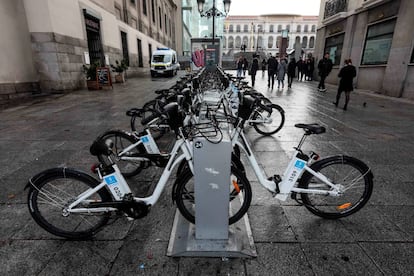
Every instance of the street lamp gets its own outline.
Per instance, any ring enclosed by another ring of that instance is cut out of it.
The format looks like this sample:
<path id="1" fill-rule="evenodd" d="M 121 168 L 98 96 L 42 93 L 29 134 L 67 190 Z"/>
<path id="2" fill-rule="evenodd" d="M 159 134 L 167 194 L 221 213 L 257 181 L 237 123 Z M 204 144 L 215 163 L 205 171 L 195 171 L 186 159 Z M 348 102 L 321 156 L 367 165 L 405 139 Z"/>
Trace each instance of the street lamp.
<path id="1" fill-rule="evenodd" d="M 203 11 L 205 2 L 205 0 L 197 0 L 198 8 L 199 14 L 200 12 L 201 17 L 213 18 L 213 26 L 212 33 L 213 39 L 212 43 L 214 46 L 215 40 L 215 17 L 225 17 L 228 13 L 230 9 L 231 0 L 223 0 L 224 8 L 224 12 L 223 12 L 219 10 L 215 7 L 215 1 L 217 0 L 213 0 L 213 7 L 205 11 Z"/>

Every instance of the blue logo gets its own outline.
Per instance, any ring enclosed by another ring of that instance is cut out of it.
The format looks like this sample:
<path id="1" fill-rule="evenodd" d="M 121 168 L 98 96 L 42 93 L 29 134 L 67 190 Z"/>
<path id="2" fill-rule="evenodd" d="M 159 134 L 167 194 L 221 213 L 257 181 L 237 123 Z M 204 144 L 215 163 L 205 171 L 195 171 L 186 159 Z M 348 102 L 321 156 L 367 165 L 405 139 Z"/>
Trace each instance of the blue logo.
<path id="1" fill-rule="evenodd" d="M 117 181 L 115 177 L 116 176 L 111 176 L 104 178 L 104 179 L 108 186 L 109 185 L 117 183 Z"/>
<path id="2" fill-rule="evenodd" d="M 301 169 L 303 169 L 305 165 L 305 162 L 300 160 L 297 160 L 295 164 L 295 167 Z"/>
<path id="3" fill-rule="evenodd" d="M 147 136 L 143 136 L 142 138 L 141 136 L 141 141 L 144 143 L 149 142 L 149 138 Z"/>

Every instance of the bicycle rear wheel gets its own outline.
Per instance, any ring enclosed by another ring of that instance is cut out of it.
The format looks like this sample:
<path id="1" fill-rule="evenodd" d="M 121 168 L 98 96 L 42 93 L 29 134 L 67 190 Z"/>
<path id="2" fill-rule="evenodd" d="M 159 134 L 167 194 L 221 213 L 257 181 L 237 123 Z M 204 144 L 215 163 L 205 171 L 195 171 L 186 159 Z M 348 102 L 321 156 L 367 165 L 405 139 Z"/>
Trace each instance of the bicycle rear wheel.
<path id="1" fill-rule="evenodd" d="M 233 224 L 242 218 L 247 211 L 250 205 L 252 197 L 252 193 L 250 184 L 246 177 L 237 168 L 231 167 L 231 177 L 229 180 L 230 203 L 229 201 L 229 224 Z M 195 196 L 194 177 L 189 169 L 182 173 L 181 177 L 176 180 L 178 183 L 175 192 L 175 199 L 177 207 L 185 219 L 194 224 L 195 222 Z"/>
<path id="2" fill-rule="evenodd" d="M 360 210 L 367 202 L 372 194 L 373 186 L 373 175 L 369 168 L 361 161 L 355 158 L 347 156 L 334 156 L 318 161 L 311 165 L 311 169 L 324 175 L 333 183 L 340 186 L 342 190 L 341 194 L 337 196 L 332 196 L 303 193 L 301 195 L 302 201 L 306 208 L 316 215 L 328 219 L 335 219 L 348 216 Z M 329 191 L 333 189 L 327 185 L 310 173 L 305 172 L 299 184 L 299 188 L 310 189 L 315 189 Z"/>
<path id="3" fill-rule="evenodd" d="M 265 99 L 263 104 L 267 106 L 272 108 L 270 112 L 260 108 L 256 110 L 253 116 L 253 120 L 260 120 L 271 119 L 271 123 L 253 123 L 253 126 L 257 132 L 263 135 L 271 135 L 279 131 L 283 127 L 285 120 L 285 116 L 283 108 L 276 104 L 272 104 L 270 100 Z"/>
<path id="4" fill-rule="evenodd" d="M 55 168 L 43 172 L 32 178 L 29 184 L 28 203 L 30 213 L 37 224 L 47 231 L 54 235 L 70 239 L 86 239 L 91 237 L 101 229 L 109 220 L 110 213 L 106 212 L 94 213 L 69 213 L 66 208 L 82 193 L 91 188 L 96 187 L 99 183 L 98 181 L 85 173 L 66 168 Z M 90 202 L 108 202 L 112 201 L 110 194 L 104 188 L 89 197 L 87 201 L 80 203 L 79 207 L 87 208 Z"/>
<path id="5" fill-rule="evenodd" d="M 136 175 L 140 173 L 144 166 L 144 162 L 140 161 L 129 160 L 123 159 L 123 157 L 127 158 L 138 157 L 138 155 L 146 152 L 144 147 L 141 144 L 120 155 L 121 152 L 128 147 L 138 142 L 138 139 L 131 135 L 123 131 L 117 130 L 112 130 L 104 133 L 98 139 L 105 141 L 109 139 L 113 144 L 112 151 L 114 154 L 112 161 L 117 164 L 123 176 L 127 177 L 131 177 Z M 99 154 L 98 159 L 101 162 L 105 162 L 107 157 Z"/>

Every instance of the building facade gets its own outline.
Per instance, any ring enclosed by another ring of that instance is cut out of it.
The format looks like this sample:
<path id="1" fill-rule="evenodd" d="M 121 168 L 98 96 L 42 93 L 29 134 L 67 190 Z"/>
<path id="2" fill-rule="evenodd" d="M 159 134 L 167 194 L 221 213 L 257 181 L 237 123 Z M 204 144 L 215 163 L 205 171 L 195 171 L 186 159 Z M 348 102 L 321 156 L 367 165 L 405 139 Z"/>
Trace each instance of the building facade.
<path id="1" fill-rule="evenodd" d="M 317 16 L 309 16 L 276 14 L 274 15 L 246 16 L 228 16 L 225 20 L 224 25 L 223 46 L 223 51 L 228 55 L 239 51 L 243 48 L 247 51 L 262 52 L 278 56 L 281 48 L 283 32 L 287 33 L 287 54 L 295 52 L 296 57 L 302 54 L 313 54 L 316 38 L 316 33 L 318 18 Z"/>
<path id="2" fill-rule="evenodd" d="M 414 99 L 414 33 L 411 29 L 414 25 L 414 1 L 408 0 L 322 0 L 317 33 L 318 38 L 315 51 L 316 56 L 320 59 L 325 51 L 329 53 L 334 64 L 333 72 L 327 77 L 327 82 L 337 84 L 338 80 L 337 74 L 345 59 L 351 58 L 358 71 L 355 82 L 356 88 L 374 91 L 388 96 Z"/>
<path id="3" fill-rule="evenodd" d="M 103 65 L 114 64 L 116 60 L 125 60 L 129 65 L 127 76 L 133 76 L 149 72 L 149 62 L 152 50 L 158 47 L 169 47 L 182 52 L 181 0 L 110 0 L 106 1 L 94 0 L 6 0 L 0 2 L 0 29 L 2 36 L 0 43 L 0 63 L 2 67 L 0 74 L 0 101 L 8 100 L 29 95 L 33 93 L 61 91 L 77 89 L 85 86 L 85 77 L 82 70 L 82 65 L 98 61 Z"/>

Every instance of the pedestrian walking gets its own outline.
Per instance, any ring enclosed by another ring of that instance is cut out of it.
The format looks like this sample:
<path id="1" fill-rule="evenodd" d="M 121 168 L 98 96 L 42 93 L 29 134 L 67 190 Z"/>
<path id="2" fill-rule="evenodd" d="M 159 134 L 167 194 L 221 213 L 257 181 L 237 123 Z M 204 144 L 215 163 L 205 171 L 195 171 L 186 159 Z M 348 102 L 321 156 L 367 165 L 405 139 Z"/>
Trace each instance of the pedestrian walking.
<path id="1" fill-rule="evenodd" d="M 252 86 L 253 88 L 255 84 L 255 80 L 256 74 L 259 68 L 259 62 L 256 56 L 254 56 L 253 59 L 252 64 L 250 70 L 251 80 Z"/>
<path id="2" fill-rule="evenodd" d="M 318 69 L 320 78 L 320 82 L 319 83 L 318 88 L 320 92 L 324 92 L 326 91 L 325 84 L 325 80 L 331 71 L 333 66 L 332 62 L 329 58 L 329 53 L 325 53 L 324 58 L 319 61 L 318 65 Z"/>
<path id="3" fill-rule="evenodd" d="M 298 69 L 298 81 L 302 81 L 303 79 L 303 78 L 305 71 L 305 65 L 306 65 L 303 59 L 301 58 L 303 57 L 299 57 L 299 59 L 296 64 L 296 65 Z M 305 79 L 306 81 L 306 76 Z"/>
<path id="4" fill-rule="evenodd" d="M 240 77 L 242 76 L 243 66 L 243 57 L 241 56 L 237 59 L 236 63 L 237 75 L 235 76 Z"/>
<path id="5" fill-rule="evenodd" d="M 296 63 L 297 65 L 295 58 L 291 58 L 291 59 L 288 65 L 287 72 L 288 70 L 287 76 L 288 74 L 288 88 L 291 88 L 294 77 L 295 79 L 296 67 Z"/>
<path id="6" fill-rule="evenodd" d="M 313 80 L 314 69 L 315 67 L 314 63 L 314 59 L 315 58 L 311 57 L 308 59 L 309 61 L 307 65 L 307 75 L 305 76 L 306 80 L 311 81 Z"/>
<path id="7" fill-rule="evenodd" d="M 268 73 L 268 86 L 270 89 L 270 84 L 273 90 L 274 84 L 274 75 L 276 74 L 278 66 L 278 62 L 277 61 L 274 57 L 270 55 L 270 56 L 267 63 L 268 65 L 268 69 L 267 67 Z"/>
<path id="8" fill-rule="evenodd" d="M 266 76 L 265 75 L 266 66 L 267 64 L 266 59 L 263 59 L 261 63 L 262 77 Z"/>
<path id="9" fill-rule="evenodd" d="M 342 92 L 345 92 L 345 103 L 343 107 L 343 110 L 347 110 L 347 108 L 350 98 L 350 94 L 352 90 L 353 92 L 353 79 L 356 75 L 356 70 L 354 66 L 352 64 L 352 60 L 350 59 L 346 59 L 345 61 L 345 65 L 340 71 L 338 75 L 339 78 L 341 78 L 340 81 L 336 97 L 336 102 L 332 103 L 337 107 L 339 103 L 339 102 Z"/>
<path id="10" fill-rule="evenodd" d="M 287 68 L 286 59 L 282 58 L 281 59 L 278 65 L 277 70 L 278 90 L 280 87 L 281 84 L 282 86 L 282 90 L 284 87 L 284 81 L 285 75 L 287 72 Z"/>
<path id="11" fill-rule="evenodd" d="M 243 77 L 245 77 L 246 71 L 247 69 L 248 71 L 248 63 L 247 58 L 244 58 L 243 61 Z"/>

